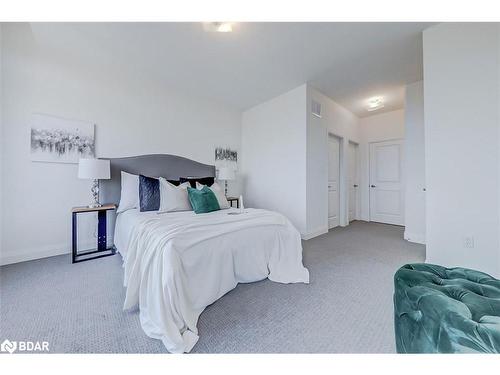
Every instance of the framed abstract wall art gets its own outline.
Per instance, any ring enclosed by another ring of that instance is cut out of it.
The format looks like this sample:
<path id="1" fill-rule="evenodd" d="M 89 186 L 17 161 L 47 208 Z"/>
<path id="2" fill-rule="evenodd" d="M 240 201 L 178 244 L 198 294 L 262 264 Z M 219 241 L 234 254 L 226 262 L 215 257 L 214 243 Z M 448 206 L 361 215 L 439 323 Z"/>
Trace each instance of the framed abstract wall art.
<path id="1" fill-rule="evenodd" d="M 94 124 L 82 121 L 65 119 L 43 114 L 33 114 L 31 119 L 30 130 L 30 139 L 31 161 L 41 162 L 78 163 L 80 158 L 91 158 L 95 156 L 95 143 Z"/>

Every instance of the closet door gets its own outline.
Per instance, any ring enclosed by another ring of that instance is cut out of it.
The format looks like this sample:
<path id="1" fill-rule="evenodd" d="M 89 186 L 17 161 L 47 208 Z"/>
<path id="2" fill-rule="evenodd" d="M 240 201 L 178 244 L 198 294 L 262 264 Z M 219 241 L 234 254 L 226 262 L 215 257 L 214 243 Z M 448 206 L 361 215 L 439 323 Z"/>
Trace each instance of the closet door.
<path id="1" fill-rule="evenodd" d="M 370 220 L 383 223 L 400 225 L 404 225 L 404 196 L 402 171 L 403 149 L 403 140 L 396 140 L 394 141 L 377 142 L 370 144 Z"/>
<path id="2" fill-rule="evenodd" d="M 329 157 L 328 180 L 328 222 L 329 228 L 333 228 L 339 225 L 339 214 L 340 210 L 339 199 L 340 159 L 340 142 L 337 137 L 330 135 L 329 138 Z"/>

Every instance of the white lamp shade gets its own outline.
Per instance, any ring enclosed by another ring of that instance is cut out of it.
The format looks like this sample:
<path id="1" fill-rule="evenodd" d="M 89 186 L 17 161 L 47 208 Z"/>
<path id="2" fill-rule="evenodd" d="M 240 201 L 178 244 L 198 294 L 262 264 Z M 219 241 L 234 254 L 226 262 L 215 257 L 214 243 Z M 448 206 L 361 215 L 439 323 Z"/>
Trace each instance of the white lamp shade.
<path id="1" fill-rule="evenodd" d="M 110 164 L 109 160 L 97 159 L 79 159 L 78 178 L 83 179 L 110 179 Z"/>
<path id="2" fill-rule="evenodd" d="M 219 170 L 218 177 L 219 180 L 234 180 L 235 178 L 235 173 L 234 169 L 225 167 L 221 167 Z"/>

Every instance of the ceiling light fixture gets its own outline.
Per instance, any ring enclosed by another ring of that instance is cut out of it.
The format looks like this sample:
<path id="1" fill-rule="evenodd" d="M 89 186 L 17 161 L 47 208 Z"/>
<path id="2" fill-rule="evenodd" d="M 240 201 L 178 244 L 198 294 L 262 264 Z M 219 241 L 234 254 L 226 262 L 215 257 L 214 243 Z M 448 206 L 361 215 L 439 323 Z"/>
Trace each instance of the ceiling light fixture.
<path id="1" fill-rule="evenodd" d="M 205 23 L 204 26 L 205 31 L 212 32 L 219 32 L 223 33 L 232 32 L 232 25 L 234 25 L 230 22 L 211 22 L 209 23 Z"/>
<path id="2" fill-rule="evenodd" d="M 381 97 L 373 97 L 375 98 L 371 98 L 368 100 L 368 104 L 367 111 L 372 112 L 370 111 L 375 111 L 379 109 L 384 108 L 383 98 Z"/>

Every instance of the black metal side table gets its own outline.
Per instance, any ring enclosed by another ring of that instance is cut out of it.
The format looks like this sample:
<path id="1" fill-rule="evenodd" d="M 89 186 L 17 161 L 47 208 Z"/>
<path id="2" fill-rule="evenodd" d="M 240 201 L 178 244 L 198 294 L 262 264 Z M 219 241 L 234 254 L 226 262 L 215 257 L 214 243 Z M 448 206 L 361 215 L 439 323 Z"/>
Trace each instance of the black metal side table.
<path id="1" fill-rule="evenodd" d="M 231 197 L 229 196 L 225 198 L 229 201 L 230 207 L 233 207 L 233 202 L 237 202 L 236 203 L 237 208 L 239 208 L 239 197 Z"/>
<path id="2" fill-rule="evenodd" d="M 76 263 L 88 260 L 114 255 L 117 252 L 114 246 L 107 248 L 107 211 L 117 209 L 113 203 L 99 207 L 75 207 L 71 209 L 72 215 L 72 263 Z M 77 247 L 77 215 L 80 213 L 87 213 L 89 212 L 97 212 L 98 218 L 98 226 L 97 249 L 84 251 L 85 252 L 78 252 Z"/>

